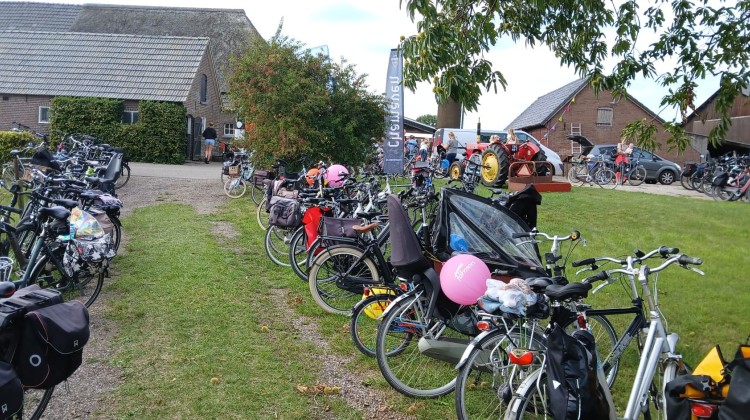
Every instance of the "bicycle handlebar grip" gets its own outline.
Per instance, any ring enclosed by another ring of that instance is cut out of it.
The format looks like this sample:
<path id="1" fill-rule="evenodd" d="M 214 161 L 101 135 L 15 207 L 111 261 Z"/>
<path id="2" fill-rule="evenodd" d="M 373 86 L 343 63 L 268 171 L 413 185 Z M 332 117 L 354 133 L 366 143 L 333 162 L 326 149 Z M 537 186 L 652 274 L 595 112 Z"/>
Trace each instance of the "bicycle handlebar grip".
<path id="1" fill-rule="evenodd" d="M 511 237 L 514 239 L 523 238 L 531 238 L 531 232 L 515 232 Z"/>
<path id="2" fill-rule="evenodd" d="M 601 271 L 601 272 L 593 276 L 586 278 L 581 282 L 583 283 L 592 284 L 597 281 L 600 281 L 608 279 L 609 277 L 608 273 L 605 271 Z"/>
<path id="3" fill-rule="evenodd" d="M 667 257 L 671 254 L 675 254 L 679 253 L 679 249 L 677 248 L 672 248 L 664 246 L 659 247 L 659 252 L 661 256 L 666 258 Z"/>
<path id="4" fill-rule="evenodd" d="M 572 241 L 576 241 L 576 240 L 580 239 L 581 236 L 579 231 L 576 230 L 572 232 L 570 236 Z"/>
<path id="5" fill-rule="evenodd" d="M 572 267 L 576 267 L 593 264 L 595 263 L 595 258 L 588 258 L 581 260 L 572 262 Z"/>
<path id="6" fill-rule="evenodd" d="M 702 259 L 688 256 L 689 255 L 681 255 L 678 260 L 679 264 L 684 265 L 701 265 L 702 263 Z"/>

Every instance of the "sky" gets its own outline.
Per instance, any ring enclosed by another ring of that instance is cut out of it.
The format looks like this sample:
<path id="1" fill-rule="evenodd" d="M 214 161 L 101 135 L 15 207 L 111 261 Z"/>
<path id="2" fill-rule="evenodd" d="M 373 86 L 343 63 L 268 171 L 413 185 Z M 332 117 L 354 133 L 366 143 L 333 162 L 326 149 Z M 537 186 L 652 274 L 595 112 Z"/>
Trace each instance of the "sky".
<path id="1" fill-rule="evenodd" d="M 389 52 L 398 46 L 400 36 L 416 35 L 416 24 L 409 19 L 406 11 L 400 8 L 400 3 L 407 0 L 277 0 L 273 1 L 245 0 L 94 0 L 93 3 L 180 7 L 201 7 L 243 9 L 264 40 L 272 37 L 283 20 L 282 34 L 301 42 L 308 47 L 327 46 L 332 60 L 339 62 L 343 59 L 354 66 L 357 74 L 368 74 L 367 83 L 373 93 L 384 93 Z M 544 46 L 533 49 L 504 40 L 486 55 L 499 71 L 503 72 L 508 83 L 507 89 L 484 93 L 476 112 L 464 113 L 464 128 L 476 127 L 479 118 L 484 129 L 503 129 L 539 97 L 579 78 L 574 71 L 560 66 L 558 59 Z M 674 110 L 660 110 L 659 104 L 666 90 L 652 80 L 636 80 L 627 92 L 668 121 L 678 118 Z M 418 85 L 416 92 L 405 90 L 405 116 L 413 119 L 426 114 L 437 115 L 437 104 L 430 84 Z M 718 90 L 718 80 L 701 81 L 695 93 L 697 106 Z M 83 4 L 84 1 L 56 0 L 44 0 L 53 3 Z M 664 71 L 669 67 L 657 65 L 657 71 Z"/>

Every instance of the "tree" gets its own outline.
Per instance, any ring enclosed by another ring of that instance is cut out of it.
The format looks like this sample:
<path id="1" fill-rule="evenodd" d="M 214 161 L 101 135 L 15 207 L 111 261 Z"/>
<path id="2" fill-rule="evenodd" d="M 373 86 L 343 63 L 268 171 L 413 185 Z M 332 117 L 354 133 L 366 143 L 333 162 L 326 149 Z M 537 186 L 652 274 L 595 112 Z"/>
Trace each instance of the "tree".
<path id="1" fill-rule="evenodd" d="M 437 115 L 431 114 L 426 114 L 418 117 L 416 119 L 418 122 L 435 127 L 437 123 Z"/>
<path id="2" fill-rule="evenodd" d="M 371 137 L 380 138 L 385 130 L 386 103 L 383 96 L 368 93 L 364 75 L 360 76 L 344 61 L 338 64 L 321 55 L 313 56 L 299 43 L 281 35 L 281 24 L 275 35 L 266 42 L 261 40 L 252 44 L 246 52 L 232 61 L 229 83 L 232 102 L 245 124 L 248 145 L 265 164 L 280 158 L 293 160 L 305 153 L 313 162 L 320 160 L 348 165 L 361 165 L 372 151 Z"/>
<path id="3" fill-rule="evenodd" d="M 721 142 L 731 123 L 728 113 L 733 101 L 743 87 L 750 86 L 750 48 L 750 0 L 737 0 L 735 6 L 725 6 L 725 1 L 655 0 L 642 8 L 637 0 L 621 0 L 609 2 L 598 0 L 529 1 L 525 0 L 405 0 L 405 7 L 413 21 L 418 14 L 422 18 L 417 24 L 418 34 L 402 39 L 406 86 L 414 90 L 418 81 L 431 81 L 439 104 L 451 97 L 469 110 L 476 110 L 482 87 L 488 91 L 507 84 L 503 76 L 483 55 L 503 37 L 532 46 L 544 44 L 559 57 L 561 65 L 571 66 L 598 91 L 606 88 L 621 96 L 630 82 L 637 76 L 655 79 L 667 90 L 660 105 L 676 107 L 684 120 L 695 107 L 693 89 L 708 75 L 719 76 L 721 80 L 716 105 L 723 118 L 709 136 L 713 144 Z M 672 135 L 668 141 L 683 150 L 688 140 L 678 121 L 665 126 Z M 652 123 L 641 121 L 633 122 L 628 133 L 634 135 L 653 132 Z M 673 62 L 671 70 L 663 74 L 656 74 L 655 65 L 663 61 Z M 614 58 L 617 62 L 605 75 L 605 60 Z M 645 41 L 649 32 L 656 36 L 656 42 Z M 650 141 L 645 138 L 637 138 L 641 143 Z"/>

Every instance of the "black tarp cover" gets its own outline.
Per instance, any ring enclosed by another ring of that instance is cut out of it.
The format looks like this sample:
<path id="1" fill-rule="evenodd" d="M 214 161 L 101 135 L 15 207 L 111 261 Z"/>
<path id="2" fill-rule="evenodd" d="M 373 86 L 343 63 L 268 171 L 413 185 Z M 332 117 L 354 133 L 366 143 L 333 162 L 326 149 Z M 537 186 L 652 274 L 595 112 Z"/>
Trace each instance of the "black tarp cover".
<path id="1" fill-rule="evenodd" d="M 464 251 L 482 259 L 492 269 L 504 269 L 516 276 L 525 277 L 545 275 L 543 265 L 536 245 L 529 242 L 529 238 L 512 238 L 513 233 L 531 231 L 522 219 L 509 209 L 486 198 L 452 189 L 441 190 L 441 199 L 438 205 L 437 215 L 432 233 L 432 248 L 439 260 L 445 261 L 456 251 Z M 463 239 L 462 245 L 468 249 L 456 250 L 451 248 L 451 234 L 455 242 L 456 237 Z"/>

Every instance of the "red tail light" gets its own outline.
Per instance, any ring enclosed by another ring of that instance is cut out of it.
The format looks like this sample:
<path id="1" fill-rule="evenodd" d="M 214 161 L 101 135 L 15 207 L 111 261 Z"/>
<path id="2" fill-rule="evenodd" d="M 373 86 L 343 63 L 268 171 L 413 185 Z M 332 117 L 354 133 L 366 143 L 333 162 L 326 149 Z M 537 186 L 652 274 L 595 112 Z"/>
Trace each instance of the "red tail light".
<path id="1" fill-rule="evenodd" d="M 692 414 L 699 418 L 710 418 L 714 415 L 718 408 L 717 406 L 705 403 L 695 402 L 691 402 L 691 408 Z"/>
<path id="2" fill-rule="evenodd" d="M 509 354 L 509 359 L 511 363 L 524 366 L 531 365 L 533 361 L 534 357 L 533 353 L 530 349 L 514 348 Z"/>
<path id="3" fill-rule="evenodd" d="M 477 328 L 481 331 L 486 331 L 490 329 L 491 328 L 491 324 L 487 321 L 478 321 L 477 324 Z"/>

